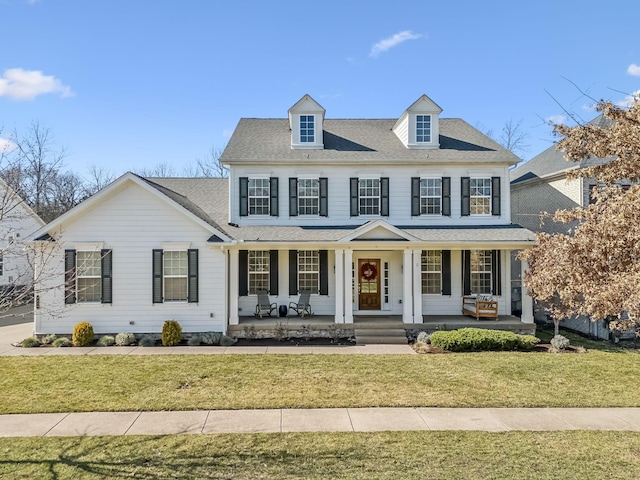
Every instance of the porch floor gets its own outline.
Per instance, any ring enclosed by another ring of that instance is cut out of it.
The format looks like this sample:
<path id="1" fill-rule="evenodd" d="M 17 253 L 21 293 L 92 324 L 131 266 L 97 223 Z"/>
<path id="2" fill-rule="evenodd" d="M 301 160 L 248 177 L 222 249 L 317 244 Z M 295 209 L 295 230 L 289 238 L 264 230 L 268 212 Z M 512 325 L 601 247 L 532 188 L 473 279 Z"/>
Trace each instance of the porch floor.
<path id="1" fill-rule="evenodd" d="M 401 315 L 354 315 L 354 323 L 336 324 L 333 315 L 315 315 L 307 318 L 293 317 L 265 317 L 261 319 L 253 317 L 240 317 L 239 325 L 230 325 L 229 330 L 232 335 L 234 331 L 242 332 L 245 327 L 251 326 L 255 328 L 270 329 L 280 326 L 288 330 L 296 330 L 304 325 L 316 329 L 326 329 L 330 327 L 347 330 L 370 329 L 386 329 L 390 328 L 410 330 L 453 330 L 467 327 L 503 330 L 535 334 L 536 325 L 532 323 L 522 323 L 519 317 L 504 314 L 496 319 L 485 319 L 477 320 L 473 317 L 461 315 L 429 315 L 423 316 L 423 323 L 403 323 Z"/>

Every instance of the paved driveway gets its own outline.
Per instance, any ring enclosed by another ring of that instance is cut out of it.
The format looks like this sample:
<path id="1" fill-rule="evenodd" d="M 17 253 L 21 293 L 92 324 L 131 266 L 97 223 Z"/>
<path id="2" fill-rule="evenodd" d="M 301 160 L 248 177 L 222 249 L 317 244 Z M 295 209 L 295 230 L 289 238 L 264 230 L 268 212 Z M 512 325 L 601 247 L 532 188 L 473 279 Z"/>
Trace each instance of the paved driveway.
<path id="1" fill-rule="evenodd" d="M 14 342 L 18 342 L 32 335 L 33 331 L 33 305 L 27 305 L 18 307 L 0 313 L 0 345 L 8 345 Z"/>

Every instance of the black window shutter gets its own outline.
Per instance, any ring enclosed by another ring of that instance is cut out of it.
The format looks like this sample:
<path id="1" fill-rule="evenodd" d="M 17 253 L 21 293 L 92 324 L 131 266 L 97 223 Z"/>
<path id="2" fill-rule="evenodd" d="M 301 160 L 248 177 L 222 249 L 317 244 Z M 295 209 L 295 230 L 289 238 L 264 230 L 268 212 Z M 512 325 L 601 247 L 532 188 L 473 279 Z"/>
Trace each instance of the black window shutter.
<path id="1" fill-rule="evenodd" d="M 153 270 L 152 277 L 153 275 L 152 302 L 155 303 L 163 303 L 163 250 L 159 249 L 154 249 L 152 252 L 152 266 Z"/>
<path id="2" fill-rule="evenodd" d="M 501 271 L 500 250 L 492 250 L 491 258 L 492 264 L 492 294 L 497 296 L 501 295 Z"/>
<path id="3" fill-rule="evenodd" d="M 248 177 L 239 177 L 239 216 L 248 216 Z"/>
<path id="4" fill-rule="evenodd" d="M 294 177 L 289 178 L 289 216 L 298 216 L 298 179 Z"/>
<path id="5" fill-rule="evenodd" d="M 112 304 L 112 249 L 101 249 L 101 303 L 106 304 Z"/>
<path id="6" fill-rule="evenodd" d="M 471 295 L 471 252 L 468 250 L 464 250 L 463 252 L 463 295 Z"/>
<path id="7" fill-rule="evenodd" d="M 451 250 L 442 250 L 441 254 L 442 268 L 442 295 L 451 295 Z"/>
<path id="8" fill-rule="evenodd" d="M 381 204 L 381 210 L 380 212 L 381 216 L 389 216 L 389 178 L 387 177 L 380 178 Z"/>
<path id="9" fill-rule="evenodd" d="M 199 300 L 199 276 L 198 267 L 199 269 L 198 260 L 198 249 L 188 249 L 188 303 L 197 303 Z"/>
<path id="10" fill-rule="evenodd" d="M 411 177 L 411 216 L 419 216 L 421 212 L 420 205 L 420 177 Z"/>
<path id="11" fill-rule="evenodd" d="M 350 214 L 352 217 L 360 215 L 359 214 L 358 188 L 358 178 L 351 177 L 350 180 Z"/>
<path id="12" fill-rule="evenodd" d="M 76 303 L 76 250 L 65 250 L 65 304 L 72 304 Z"/>
<path id="13" fill-rule="evenodd" d="M 492 187 L 492 203 L 491 207 L 493 216 L 500 216 L 501 214 L 500 186 L 500 182 L 501 178 L 499 177 L 492 177 L 491 181 Z"/>
<path id="14" fill-rule="evenodd" d="M 298 277 L 297 264 L 297 257 L 298 253 L 297 250 L 290 250 L 289 253 L 289 295 L 298 295 L 297 275 Z"/>
<path id="15" fill-rule="evenodd" d="M 319 250 L 319 265 L 320 269 L 319 274 L 319 295 L 329 295 L 328 278 L 328 250 Z"/>
<path id="16" fill-rule="evenodd" d="M 470 177 L 461 177 L 461 216 L 470 216 Z"/>
<path id="17" fill-rule="evenodd" d="M 319 178 L 319 191 L 320 195 L 319 202 L 319 215 L 324 217 L 328 217 L 328 178 L 324 177 Z"/>
<path id="18" fill-rule="evenodd" d="M 441 180 L 442 186 L 441 194 L 442 208 L 442 216 L 451 216 L 451 177 L 443 177 Z"/>
<path id="19" fill-rule="evenodd" d="M 278 250 L 270 250 L 270 260 L 269 271 L 270 275 L 269 290 L 269 295 L 278 295 Z"/>
<path id="20" fill-rule="evenodd" d="M 279 216 L 278 189 L 278 177 L 270 177 L 270 216 Z"/>
<path id="21" fill-rule="evenodd" d="M 238 269 L 239 291 L 239 296 L 248 296 L 248 250 L 239 250 L 238 260 L 239 264 Z"/>

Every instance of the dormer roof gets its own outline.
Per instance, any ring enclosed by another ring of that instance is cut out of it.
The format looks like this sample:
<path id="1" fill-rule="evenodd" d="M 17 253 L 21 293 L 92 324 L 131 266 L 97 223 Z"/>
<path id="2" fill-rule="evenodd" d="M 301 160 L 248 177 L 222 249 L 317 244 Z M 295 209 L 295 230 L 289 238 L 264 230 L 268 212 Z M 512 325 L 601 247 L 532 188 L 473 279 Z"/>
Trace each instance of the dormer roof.
<path id="1" fill-rule="evenodd" d="M 439 129 L 439 116 L 443 109 L 425 94 L 424 94 L 404 111 L 392 128 L 393 131 L 406 148 L 411 149 L 438 149 L 440 146 Z"/>
<path id="2" fill-rule="evenodd" d="M 288 111 L 289 127 L 292 131 L 294 128 L 294 121 L 293 119 L 295 114 L 321 114 L 323 119 L 326 111 L 323 107 L 312 98 L 309 94 L 305 94 L 302 98 L 293 105 Z"/>

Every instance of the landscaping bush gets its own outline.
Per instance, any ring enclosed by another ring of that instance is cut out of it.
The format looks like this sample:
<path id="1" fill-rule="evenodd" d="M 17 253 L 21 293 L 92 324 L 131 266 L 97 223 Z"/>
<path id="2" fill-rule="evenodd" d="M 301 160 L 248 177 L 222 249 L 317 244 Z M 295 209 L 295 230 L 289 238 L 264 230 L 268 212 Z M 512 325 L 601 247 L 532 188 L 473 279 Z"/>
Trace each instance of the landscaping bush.
<path id="1" fill-rule="evenodd" d="M 41 343 L 37 338 L 33 337 L 29 337 L 25 339 L 21 342 L 21 346 L 24 348 L 29 348 L 38 347 L 42 344 Z"/>
<path id="2" fill-rule="evenodd" d="M 428 332 L 421 331 L 418 335 L 416 341 L 417 342 L 419 343 L 430 344 L 431 334 L 427 333 Z"/>
<path id="3" fill-rule="evenodd" d="M 529 335 L 519 335 L 511 332 L 496 330 L 492 330 L 472 328 L 463 328 L 463 329 L 452 331 L 442 331 L 434 332 L 430 338 L 432 345 L 445 350 L 457 352 L 468 351 L 479 351 L 512 350 L 521 349 L 530 350 L 538 343 L 538 339 Z"/>
<path id="4" fill-rule="evenodd" d="M 555 335 L 551 340 L 550 342 L 552 346 L 553 347 L 558 350 L 564 350 L 569 347 L 570 343 L 569 339 L 561 335 Z"/>
<path id="5" fill-rule="evenodd" d="M 97 343 L 98 346 L 106 347 L 108 346 L 112 346 L 115 344 L 115 340 L 113 336 L 106 335 L 101 337 L 100 338 Z"/>
<path id="6" fill-rule="evenodd" d="M 72 344 L 70 340 L 66 337 L 60 337 L 55 340 L 52 344 L 52 346 L 57 348 L 64 347 L 70 347 Z"/>
<path id="7" fill-rule="evenodd" d="M 94 337 L 94 333 L 92 325 L 88 322 L 79 322 L 74 328 L 72 338 L 72 342 L 73 346 L 82 347 L 90 345 L 93 341 Z"/>
<path id="8" fill-rule="evenodd" d="M 156 340 L 154 336 L 149 335 L 145 335 L 139 340 L 138 345 L 142 347 L 152 347 L 156 345 Z"/>
<path id="9" fill-rule="evenodd" d="M 220 344 L 222 346 L 231 346 L 235 344 L 237 340 L 234 338 L 230 337 L 226 335 L 224 335 L 221 337 Z"/>
<path id="10" fill-rule="evenodd" d="M 198 346 L 202 343 L 200 335 L 194 334 L 189 338 L 189 339 L 187 343 L 190 346 Z"/>
<path id="11" fill-rule="evenodd" d="M 56 340 L 57 336 L 54 334 L 49 334 L 45 336 L 44 336 L 41 341 L 43 345 L 50 345 Z"/>
<path id="12" fill-rule="evenodd" d="M 174 346 L 179 345 L 182 339 L 182 329 L 180 325 L 177 321 L 173 320 L 168 320 L 164 322 L 162 330 L 162 346 Z"/>
<path id="13" fill-rule="evenodd" d="M 200 339 L 203 344 L 208 345 L 219 345 L 222 337 L 222 333 L 220 332 L 206 332 L 201 335 Z"/>
<path id="14" fill-rule="evenodd" d="M 115 344 L 118 346 L 128 346 L 136 343 L 136 339 L 135 334 L 128 332 L 121 332 L 116 335 L 115 340 Z"/>

